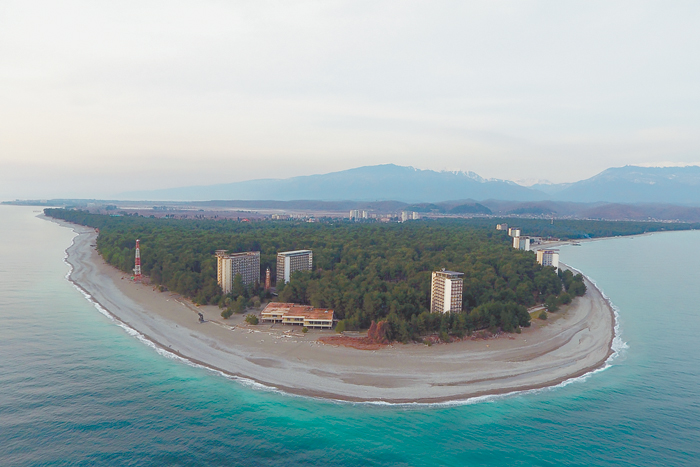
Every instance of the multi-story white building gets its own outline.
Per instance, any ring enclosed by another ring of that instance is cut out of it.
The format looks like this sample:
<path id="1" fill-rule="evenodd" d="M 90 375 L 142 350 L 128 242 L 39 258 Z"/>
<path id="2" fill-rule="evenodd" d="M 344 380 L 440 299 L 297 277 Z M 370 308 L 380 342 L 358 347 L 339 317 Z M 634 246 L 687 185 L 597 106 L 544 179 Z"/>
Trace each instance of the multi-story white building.
<path id="1" fill-rule="evenodd" d="M 416 220 L 420 219 L 420 214 L 416 212 L 410 211 L 402 211 L 400 215 L 400 219 L 402 223 L 408 220 Z"/>
<path id="2" fill-rule="evenodd" d="M 523 237 L 519 236 L 517 237 L 513 237 L 513 248 L 528 251 L 530 251 L 531 241 L 532 240 L 528 237 Z"/>
<path id="3" fill-rule="evenodd" d="M 359 210 L 350 210 L 349 215 L 349 219 L 352 220 L 357 220 L 361 218 L 362 214 L 363 213 Z"/>
<path id="4" fill-rule="evenodd" d="M 558 250 L 539 250 L 536 252 L 537 258 L 537 262 L 544 266 L 552 266 L 558 269 L 559 265 L 559 254 Z"/>
<path id="5" fill-rule="evenodd" d="M 457 312 L 462 311 L 463 273 L 444 270 L 432 272 L 431 289 L 431 312 Z"/>
<path id="6" fill-rule="evenodd" d="M 521 234 L 521 229 L 516 227 L 509 227 L 508 230 L 508 235 L 512 237 L 519 237 Z"/>
<path id="7" fill-rule="evenodd" d="M 226 295 L 232 291 L 233 281 L 236 274 L 240 274 L 244 285 L 251 285 L 260 281 L 260 251 L 228 254 L 226 250 L 216 250 L 217 264 L 217 281 Z"/>
<path id="8" fill-rule="evenodd" d="M 279 252 L 277 258 L 276 279 L 277 283 L 283 282 L 288 283 L 293 272 L 298 271 L 311 271 L 313 266 L 313 255 L 312 250 L 295 250 L 297 251 Z"/>
<path id="9" fill-rule="evenodd" d="M 496 226 L 496 230 L 503 231 L 508 230 L 508 225 L 507 223 L 503 223 L 501 224 L 497 224 Z"/>

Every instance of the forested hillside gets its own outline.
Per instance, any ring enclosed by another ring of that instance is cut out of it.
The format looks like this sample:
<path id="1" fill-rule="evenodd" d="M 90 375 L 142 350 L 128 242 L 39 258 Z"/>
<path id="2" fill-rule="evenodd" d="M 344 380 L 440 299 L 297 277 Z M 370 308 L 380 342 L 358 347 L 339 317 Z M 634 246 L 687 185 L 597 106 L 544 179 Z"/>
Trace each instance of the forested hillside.
<path id="1" fill-rule="evenodd" d="M 525 307 L 544 302 L 550 310 L 585 292 L 580 279 L 567 276 L 559 277 L 554 269 L 539 267 L 532 252 L 514 250 L 506 233 L 493 230 L 493 220 L 481 229 L 464 220 L 421 221 L 387 224 L 368 224 L 333 221 L 321 223 L 282 222 L 256 222 L 156 219 L 134 216 L 113 217 L 72 210 L 46 209 L 47 215 L 101 229 L 96 246 L 107 262 L 128 273 L 133 268 L 134 244 L 138 237 L 141 241 L 142 270 L 154 282 L 191 298 L 196 302 L 228 306 L 235 297 L 224 297 L 216 282 L 214 250 L 227 248 L 230 252 L 261 250 L 261 268 L 270 267 L 274 274 L 277 251 L 308 249 L 314 250 L 314 271 L 293 274 L 291 282 L 279 290 L 280 300 L 333 308 L 343 329 L 367 328 L 372 320 L 387 320 L 390 324 L 390 338 L 406 341 L 429 332 L 459 335 L 478 329 L 488 328 L 515 331 L 531 321 Z M 443 268 L 464 272 L 464 313 L 429 314 L 431 272 Z M 241 291 L 242 300 L 248 300 L 252 294 L 248 291 Z"/>

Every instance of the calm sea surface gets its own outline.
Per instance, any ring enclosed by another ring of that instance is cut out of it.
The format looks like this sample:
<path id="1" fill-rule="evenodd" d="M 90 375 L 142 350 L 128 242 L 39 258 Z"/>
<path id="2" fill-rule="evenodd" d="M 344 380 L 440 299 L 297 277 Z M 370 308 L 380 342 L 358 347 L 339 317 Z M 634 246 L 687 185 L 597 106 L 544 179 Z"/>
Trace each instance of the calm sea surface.
<path id="1" fill-rule="evenodd" d="M 63 260 L 74 233 L 37 217 L 36 208 L 0 206 L 0 465 L 389 465 L 524 465 L 553 466 L 564 465 L 700 465 L 700 288 L 697 280 L 700 261 L 700 232 L 667 233 L 644 237 L 612 239 L 562 249 L 562 260 L 591 276 L 619 308 L 621 338 L 627 345 L 609 368 L 561 387 L 460 405 L 399 407 L 329 402 L 289 396 L 255 388 L 160 354 L 98 312 L 65 278 L 69 268 Z"/>

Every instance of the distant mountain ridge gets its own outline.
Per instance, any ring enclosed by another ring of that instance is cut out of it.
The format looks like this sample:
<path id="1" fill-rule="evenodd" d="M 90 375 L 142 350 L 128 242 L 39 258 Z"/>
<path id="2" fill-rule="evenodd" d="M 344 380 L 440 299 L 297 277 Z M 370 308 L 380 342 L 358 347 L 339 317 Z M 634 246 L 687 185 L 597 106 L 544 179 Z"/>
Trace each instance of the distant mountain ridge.
<path id="1" fill-rule="evenodd" d="M 262 179 L 206 186 L 195 186 L 119 194 L 119 199 L 177 201 L 241 200 L 273 200 L 284 201 L 301 200 L 337 201 L 344 200 L 367 201 L 386 201 L 391 200 L 408 203 L 434 203 L 458 199 L 483 200 L 509 200 L 522 202 L 551 200 L 584 203 L 604 202 L 613 203 L 661 203 L 700 206 L 700 166 L 676 167 L 646 167 L 628 166 L 608 169 L 588 179 L 572 183 L 557 184 L 541 183 L 526 187 L 510 181 L 484 178 L 473 172 L 458 172 L 423 170 L 391 164 L 361 167 L 332 173 L 294 177 L 286 179 Z"/>
<path id="2" fill-rule="evenodd" d="M 330 201 L 343 200 L 371 201 L 392 200 L 410 203 L 437 202 L 454 199 L 488 199 L 492 198 L 517 199 L 532 201 L 546 199 L 545 193 L 502 180 L 487 180 L 472 172 L 439 172 L 387 164 L 386 165 L 368 166 L 325 174 L 294 177 L 287 179 L 263 179 L 207 186 L 186 187 L 170 189 L 124 193 L 118 197 L 125 199 L 149 199 L 183 201 L 223 200 L 230 199 L 246 200 L 269 199 L 288 201 L 301 199 Z"/>
<path id="3" fill-rule="evenodd" d="M 562 201 L 589 202 L 597 202 L 601 201 L 617 203 L 666 203 L 692 205 L 700 205 L 700 167 L 696 166 L 676 167 L 648 167 L 627 166 L 616 168 L 610 168 L 591 178 L 574 183 L 557 185 L 546 187 L 539 184 L 536 188 L 550 194 L 554 199 Z"/>

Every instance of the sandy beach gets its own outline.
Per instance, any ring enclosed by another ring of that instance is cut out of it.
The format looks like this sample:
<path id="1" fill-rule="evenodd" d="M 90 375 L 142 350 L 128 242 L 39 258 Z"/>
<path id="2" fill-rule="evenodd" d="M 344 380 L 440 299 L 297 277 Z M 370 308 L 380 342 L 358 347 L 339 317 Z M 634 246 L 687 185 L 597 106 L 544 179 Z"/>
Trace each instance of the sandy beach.
<path id="1" fill-rule="evenodd" d="M 396 344 L 374 351 L 359 350 L 322 344 L 316 340 L 321 336 L 334 335 L 334 331 L 311 331 L 305 335 L 296 328 L 280 325 L 246 326 L 241 315 L 222 320 L 218 307 L 198 307 L 174 294 L 155 291 L 152 286 L 130 282 L 128 275 L 106 264 L 95 250 L 96 233 L 92 229 L 55 220 L 78 233 L 72 246 L 67 249 L 67 260 L 73 267 L 69 279 L 89 295 L 116 319 L 136 330 L 158 346 L 191 361 L 230 375 L 243 377 L 289 393 L 347 401 L 382 401 L 394 403 L 420 402 L 425 403 L 440 402 L 551 386 L 601 367 L 610 355 L 614 331 L 614 314 L 609 304 L 594 285 L 586 280 L 587 293 L 545 321 L 536 320 L 520 334 L 506 334 L 496 338 L 464 341 L 428 346 L 421 344 Z M 196 312 L 203 312 L 206 321 L 199 324 Z"/>

